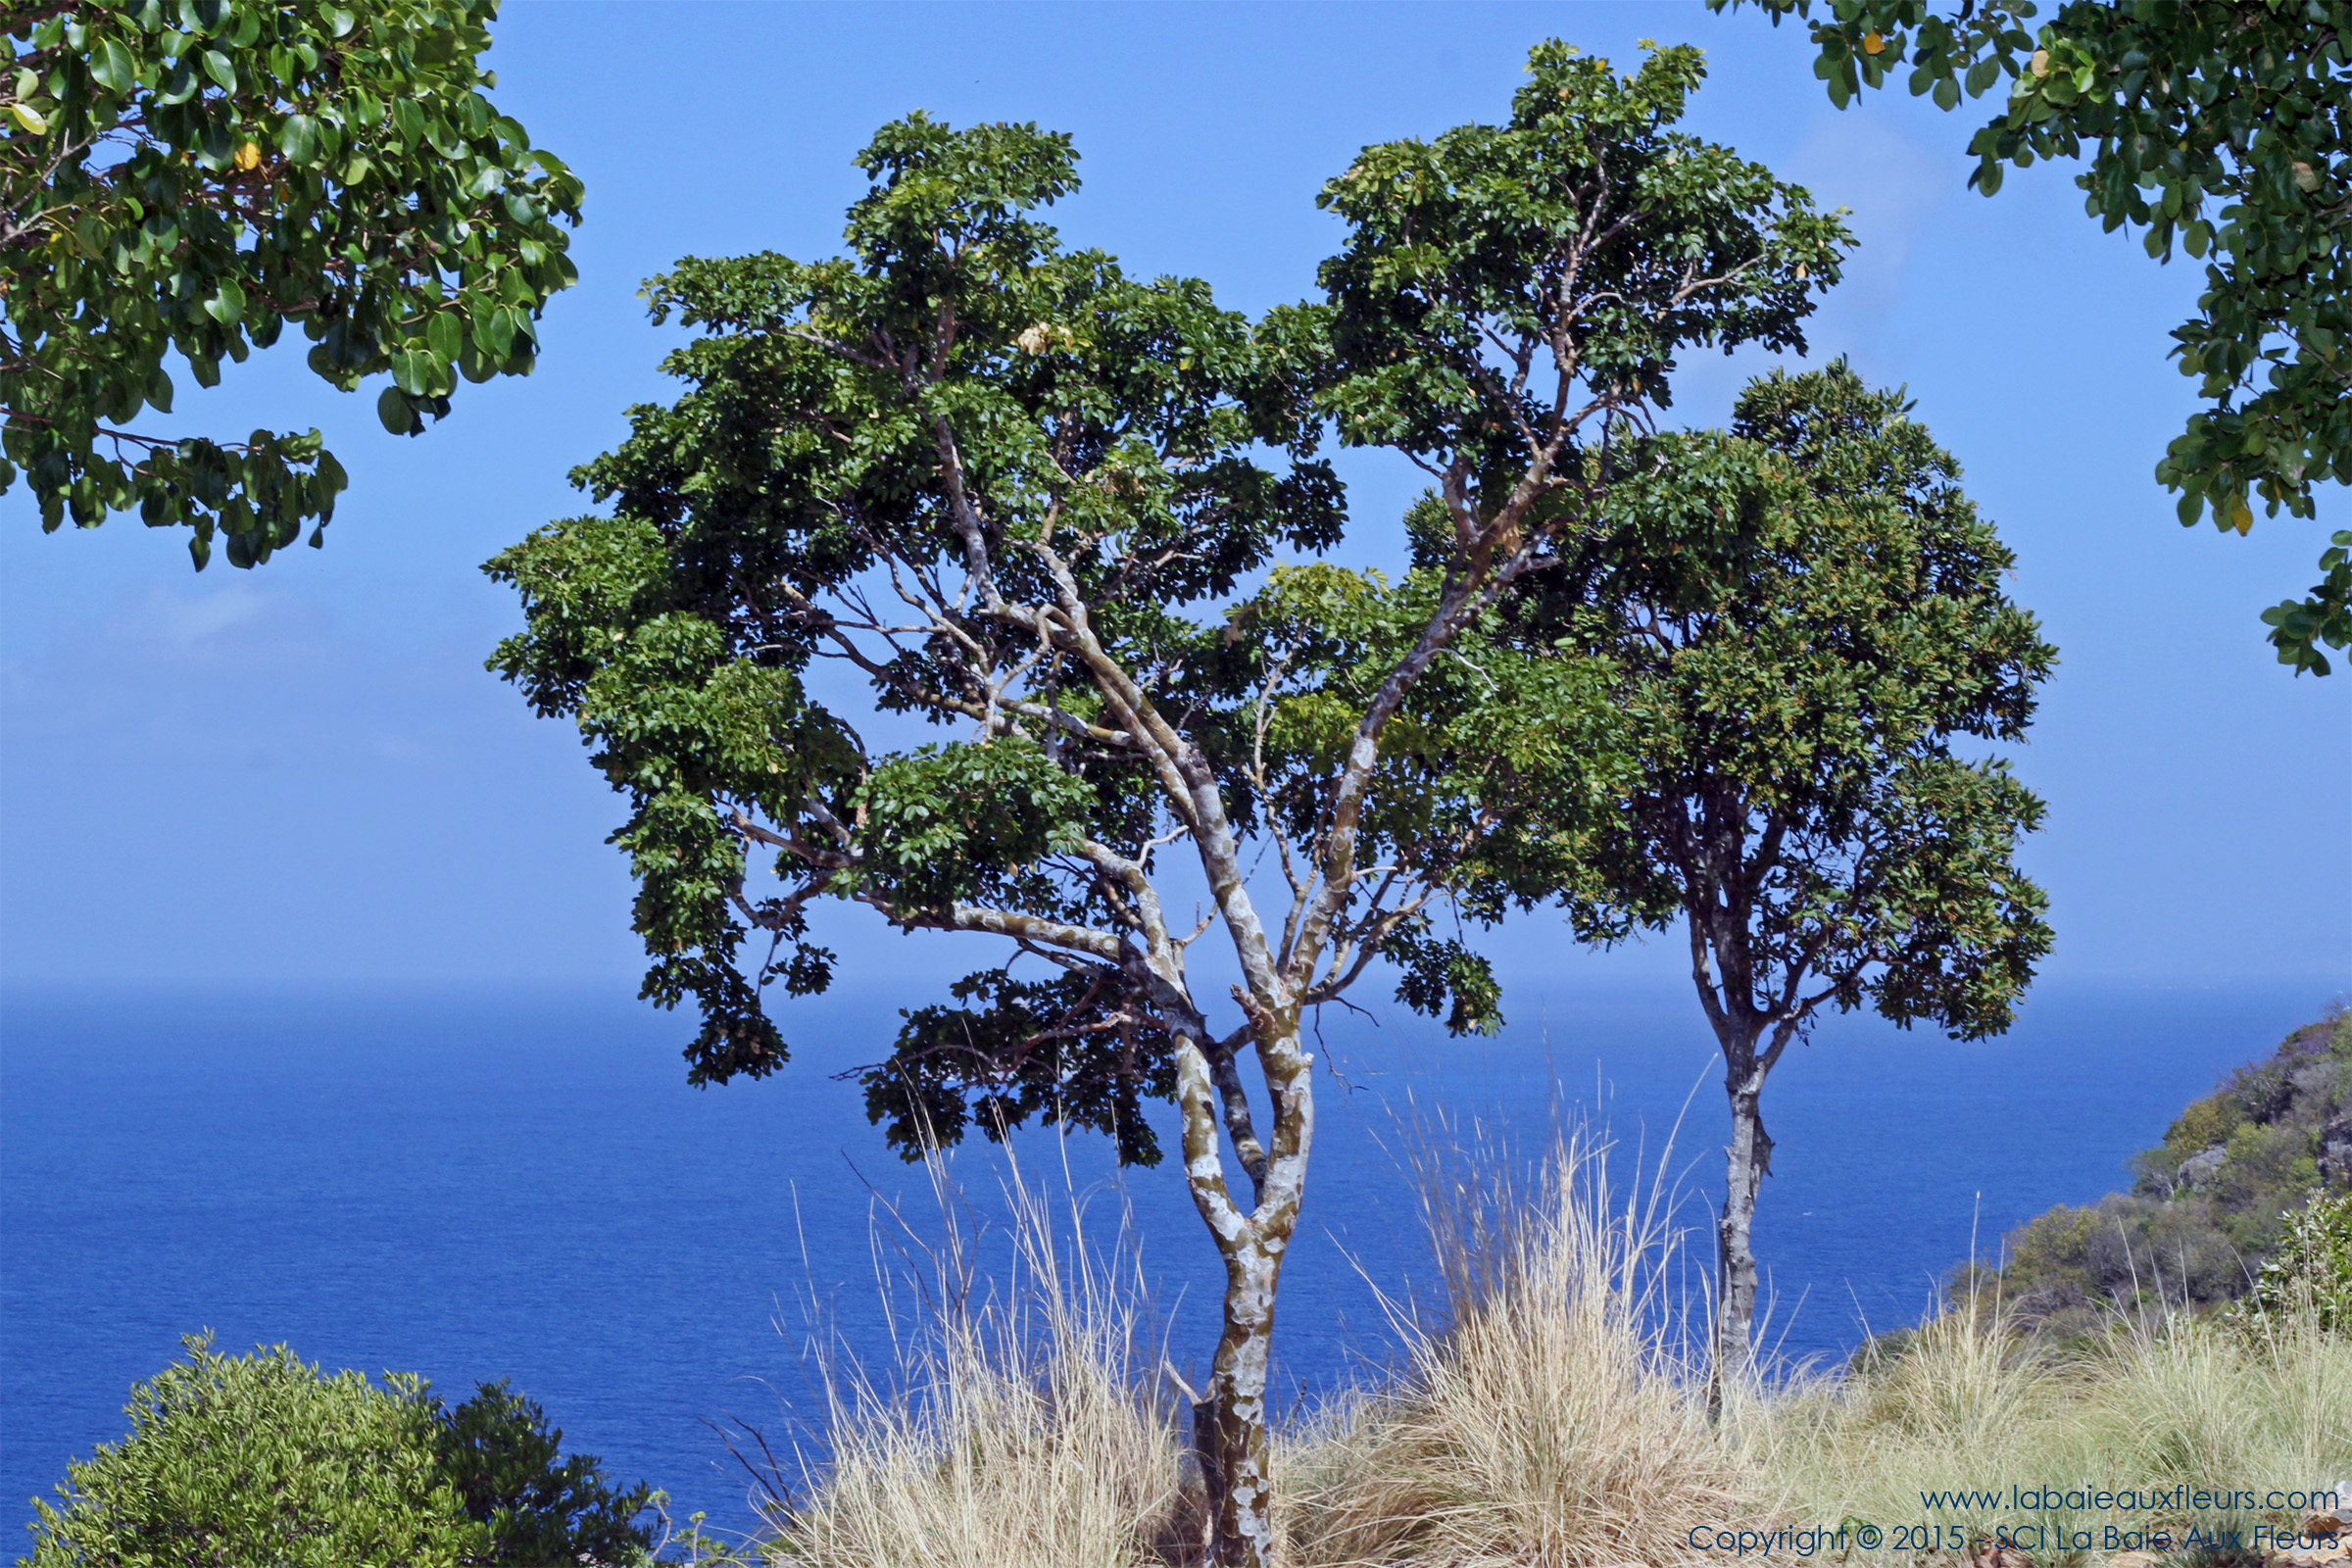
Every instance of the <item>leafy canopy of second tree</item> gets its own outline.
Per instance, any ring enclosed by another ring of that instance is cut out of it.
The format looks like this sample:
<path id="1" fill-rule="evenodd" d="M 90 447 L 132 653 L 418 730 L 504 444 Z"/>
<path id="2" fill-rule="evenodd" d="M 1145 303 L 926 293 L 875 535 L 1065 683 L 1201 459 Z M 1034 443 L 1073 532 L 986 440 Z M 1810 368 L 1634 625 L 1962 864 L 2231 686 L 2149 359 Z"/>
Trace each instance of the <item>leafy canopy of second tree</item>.
<path id="1" fill-rule="evenodd" d="M 1570 904 L 1586 935 L 1609 940 L 1635 924 L 1686 923 L 1703 1003 L 1728 1046 L 1769 1028 L 1763 1070 L 1819 1006 L 1870 1007 L 1896 1023 L 1930 1020 L 1966 1039 L 2001 1032 L 2051 939 L 2042 893 L 2015 863 L 2017 841 L 2038 825 L 2044 808 L 2001 760 L 1970 750 L 2021 739 L 2056 655 L 2000 582 L 2015 559 L 1958 486 L 1958 468 L 1893 392 L 1870 391 L 1842 361 L 1821 371 L 1762 377 L 1740 396 L 1731 431 L 1664 435 L 1654 470 L 1618 491 L 1614 525 L 1566 572 L 1530 588 L 1522 635 L 1608 659 L 1636 781 L 1586 840 Z"/>
<path id="2" fill-rule="evenodd" d="M 530 373 L 545 302 L 575 279 L 563 222 L 578 220 L 580 183 L 484 95 L 495 81 L 480 66 L 498 0 L 95 0 L 11 7 L 4 25 L 13 53 L 0 76 L 0 268 L 5 270 L 5 331 L 0 331 L 0 495 L 25 481 L 48 530 L 134 510 L 149 526 L 186 526 L 199 568 L 219 539 L 232 564 L 249 567 L 328 522 L 346 474 L 318 432 L 254 431 L 242 443 L 131 429 L 145 411 L 170 416 L 176 392 L 166 362 L 176 354 L 200 387 L 299 325 L 313 372 L 341 391 L 387 373 L 376 413 L 395 435 L 448 415 L 457 380 Z"/>
<path id="3" fill-rule="evenodd" d="M 1382 954 L 1404 966 L 1406 999 L 1467 1030 L 1493 1022 L 1493 978 L 1435 919 L 1449 903 L 1477 915 L 1548 879 L 1493 857 L 1472 872 L 1465 856 L 1537 800 L 1596 802 L 1608 755 L 1594 671 L 1494 639 L 1494 596 L 1597 514 L 1597 498 L 1690 346 L 1796 345 L 1811 296 L 1836 278 L 1843 227 L 1766 171 L 1673 127 L 1700 72 L 1694 50 L 1659 50 L 1630 78 L 1554 44 L 1538 50 L 1508 122 L 1370 148 L 1323 193 L 1350 239 L 1323 272 L 1327 299 L 1250 323 L 1190 279 L 1134 280 L 1101 252 L 1065 249 L 1036 213 L 1076 184 L 1068 140 L 1020 124 L 951 129 L 919 115 L 884 128 L 859 160 L 873 183 L 851 213 L 843 258 L 688 261 L 651 286 L 655 309 L 701 330 L 666 366 L 688 388 L 675 404 L 635 408 L 629 441 L 577 475 L 612 512 L 551 524 L 491 564 L 523 595 L 529 625 L 494 662 L 546 713 L 571 714 L 633 813 L 617 838 L 633 858 L 654 1001 L 699 1003 L 706 1025 L 688 1053 L 698 1082 L 772 1071 L 786 1051 L 759 992 L 821 990 L 833 957 L 807 940 L 813 900 L 857 900 L 901 927 L 993 932 L 1039 960 L 1039 979 L 988 968 L 956 987 L 956 1005 L 914 1010 L 868 1099 L 903 1146 L 1038 1113 L 1111 1131 L 1129 1159 L 1154 1155 L 1140 1101 L 1169 1093 L 1169 1035 L 1182 1030 L 1224 1068 L 1273 997 L 1294 1008 L 1333 999 Z M 1400 449 L 1436 480 L 1439 546 L 1399 582 L 1313 559 L 1341 538 L 1343 495 L 1315 445 L 1334 425 L 1343 441 Z M 1179 843 L 1198 853 L 1218 909 L 1274 966 L 1234 1033 L 1210 1030 L 1181 973 L 1186 921 L 1160 928 L 1157 858 Z M 1239 886 L 1251 840 L 1291 890 L 1261 933 Z M 804 676 L 820 658 L 870 689 L 871 711 L 817 696 Z M 749 846 L 775 851 L 773 885 L 747 858 Z"/>
<path id="4" fill-rule="evenodd" d="M 1813 0 L 1709 0 L 1810 18 L 1817 72 L 1839 106 L 1908 68 L 1908 88 L 1946 109 L 2006 83 L 2007 99 L 1969 143 L 1978 161 L 1969 182 L 1990 195 L 2008 167 L 2084 156 L 2085 210 L 2108 230 L 2141 225 L 2148 255 L 2169 262 L 2175 244 L 2206 265 L 2196 316 L 2174 330 L 2175 356 L 2206 402 L 2156 466 L 2157 479 L 2178 492 L 2184 526 L 2208 513 L 2222 529 L 2250 530 L 2254 506 L 2313 517 L 2316 485 L 2352 478 L 2352 257 L 2342 232 L 2352 201 L 2352 9 L 2340 0 L 2064 0 L 2037 29 L 2034 0 L 1971 0 L 1945 11 L 1919 0 L 1838 0 L 1816 16 Z M 2324 675 L 2330 667 L 2323 649 L 2352 645 L 2352 531 L 2337 531 L 2321 559 L 2322 579 L 2302 601 L 2287 601 L 2263 613 L 2281 663 Z"/>

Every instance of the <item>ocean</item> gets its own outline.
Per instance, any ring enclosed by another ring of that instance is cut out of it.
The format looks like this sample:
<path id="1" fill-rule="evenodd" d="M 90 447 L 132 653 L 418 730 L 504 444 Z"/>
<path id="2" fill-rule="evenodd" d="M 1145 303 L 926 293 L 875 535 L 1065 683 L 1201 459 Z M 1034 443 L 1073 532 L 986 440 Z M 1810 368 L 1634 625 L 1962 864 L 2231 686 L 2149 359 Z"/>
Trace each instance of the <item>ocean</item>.
<path id="1" fill-rule="evenodd" d="M 746 1480 L 713 1428 L 737 1420 L 816 1452 L 814 1346 L 887 1373 L 891 1328 L 877 1282 L 937 1220 L 930 1183 L 888 1152 L 842 1072 L 879 1054 L 903 1000 L 866 991 L 796 1006 L 797 1060 L 768 1081 L 690 1089 L 677 1052 L 690 1026 L 614 989 L 62 989 L 20 986 L 0 994 L 0 1494 L 20 1519 L 63 1478 L 66 1460 L 123 1433 L 125 1393 L 206 1328 L 228 1349 L 282 1342 L 330 1368 L 416 1370 L 455 1401 L 481 1380 L 508 1378 L 621 1481 L 649 1480 L 726 1528 L 750 1524 Z M 2042 985 L 2006 1038 L 1965 1046 L 1863 1017 L 1831 1018 L 1774 1075 L 1764 1114 L 1778 1148 L 1757 1222 L 1772 1302 L 1769 1342 L 1786 1358 L 1841 1359 L 1867 1333 L 1917 1320 L 1946 1270 L 2041 1209 L 2129 1184 L 2125 1161 L 2230 1066 L 2265 1053 L 2332 998 L 2324 980 L 2206 987 L 2077 982 Z M 1644 984 L 1517 991 L 1515 1025 L 1496 1039 L 1458 1043 L 1403 1014 L 1324 1020 L 1319 1131 L 1302 1234 L 1286 1268 L 1278 1332 L 1280 1386 L 1293 1408 L 1376 1372 L 1396 1350 L 1390 1310 L 1428 1292 L 1404 1156 L 1431 1110 L 1536 1144 L 1563 1117 L 1605 1131 L 1617 1179 L 1664 1180 L 1703 1267 L 1725 1112 L 1711 1043 L 1688 989 Z M 1125 1211 L 1179 1368 L 1203 1361 L 1213 1337 L 1216 1267 L 1174 1166 L 1115 1172 L 1097 1138 L 1025 1134 L 1013 1151 L 1029 1179 L 1083 1194 L 1099 1233 Z M 981 1220 L 1000 1209 L 1004 1157 L 977 1140 L 952 1167 Z"/>

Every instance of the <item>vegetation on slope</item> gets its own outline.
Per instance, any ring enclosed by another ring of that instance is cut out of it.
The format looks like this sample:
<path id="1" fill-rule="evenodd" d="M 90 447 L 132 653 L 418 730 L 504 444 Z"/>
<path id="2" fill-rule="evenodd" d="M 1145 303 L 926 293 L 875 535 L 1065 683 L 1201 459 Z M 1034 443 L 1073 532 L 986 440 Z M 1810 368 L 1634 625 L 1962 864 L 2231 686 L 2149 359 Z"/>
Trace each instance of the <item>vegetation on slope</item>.
<path id="1" fill-rule="evenodd" d="M 2352 1193 L 2352 1010 L 2340 1006 L 2289 1035 L 2271 1056 L 2234 1069 L 2211 1095 L 2188 1105 L 2167 1130 L 2163 1143 L 2134 1157 L 2135 1186 L 2082 1207 L 2058 1204 L 2009 1236 L 1999 1269 L 1958 1270 L 1953 1284 L 1960 1295 L 1996 1289 L 2025 1325 L 2050 1337 L 2096 1332 L 2119 1307 L 2217 1307 L 2245 1297 L 2288 1235 L 2290 1225 L 2312 1201 Z"/>

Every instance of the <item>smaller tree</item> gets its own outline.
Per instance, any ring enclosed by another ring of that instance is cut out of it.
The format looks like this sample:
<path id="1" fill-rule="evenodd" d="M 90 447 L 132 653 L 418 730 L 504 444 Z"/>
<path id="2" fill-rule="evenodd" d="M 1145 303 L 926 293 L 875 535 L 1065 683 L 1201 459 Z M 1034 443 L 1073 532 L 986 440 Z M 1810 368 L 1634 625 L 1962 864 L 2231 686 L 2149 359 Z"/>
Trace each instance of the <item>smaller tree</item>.
<path id="1" fill-rule="evenodd" d="M 314 373 L 342 391 L 388 372 L 376 413 L 393 434 L 420 434 L 423 416 L 446 416 L 457 380 L 530 373 L 545 301 L 576 279 L 560 220 L 577 222 L 581 184 L 484 95 L 495 79 L 479 68 L 498 1 L 300 0 L 263 7 L 212 0 L 54 2 L 9 6 L 10 69 L 0 76 L 0 495 L 26 478 L 47 530 L 135 509 L 149 526 L 187 526 L 199 569 L 220 535 L 232 565 L 251 566 L 327 523 L 346 476 L 319 434 L 256 430 L 242 443 L 131 431 L 142 411 L 171 414 L 175 390 L 166 361 L 175 352 L 201 387 L 300 323 Z"/>
<path id="2" fill-rule="evenodd" d="M 637 1522 L 656 1499 L 647 1483 L 624 1491 L 613 1488 L 597 1455 L 562 1454 L 563 1436 L 536 1401 L 512 1391 L 505 1379 L 478 1385 L 476 1396 L 439 1414 L 436 1436 L 442 1471 L 456 1489 L 466 1514 L 489 1527 L 495 1548 L 483 1561 L 520 1566 L 564 1563 L 623 1563 L 649 1559 L 656 1544 L 651 1530 Z"/>
<path id="3" fill-rule="evenodd" d="M 1614 524 L 1583 558 L 1540 583 L 1519 608 L 1536 638 L 1611 659 L 1638 781 L 1590 843 L 1568 903 L 1582 936 L 1612 941 L 1637 925 L 1685 922 L 1698 996 L 1723 1054 L 1733 1128 L 1719 1231 L 1719 1294 L 1711 1403 L 1747 1368 L 1756 1285 L 1751 1217 L 1773 1149 L 1759 1110 L 1767 1077 L 1824 1008 L 1871 1007 L 1899 1026 L 1926 1019 L 1964 1039 L 1999 1033 L 2050 939 L 2043 893 L 2016 867 L 2013 849 L 2044 809 L 2000 761 L 1955 756 L 1957 738 L 2020 739 L 2055 654 L 1998 584 L 2013 559 L 1957 486 L 1958 467 L 1907 415 L 1901 393 L 1869 391 L 1841 361 L 1823 372 L 1763 377 L 1740 398 L 1734 431 L 1659 437 L 1655 464 L 1612 498 Z"/>

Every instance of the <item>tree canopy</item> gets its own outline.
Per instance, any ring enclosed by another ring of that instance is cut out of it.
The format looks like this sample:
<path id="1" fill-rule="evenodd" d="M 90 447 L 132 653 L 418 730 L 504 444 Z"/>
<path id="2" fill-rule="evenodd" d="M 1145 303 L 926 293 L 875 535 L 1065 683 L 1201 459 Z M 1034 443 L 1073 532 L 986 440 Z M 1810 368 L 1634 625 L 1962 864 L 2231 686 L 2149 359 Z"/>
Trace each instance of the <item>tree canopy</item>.
<path id="1" fill-rule="evenodd" d="M 4 27 L 14 54 L 0 86 L 0 245 L 6 279 L 6 334 L 0 337 L 0 494 L 25 480 L 47 530 L 135 510 L 149 526 L 186 526 L 199 568 L 219 538 L 231 564 L 250 567 L 310 531 L 317 545 L 347 479 L 318 432 L 253 431 L 243 442 L 132 430 L 144 411 L 170 415 L 176 391 L 167 362 L 175 354 L 202 388 L 299 322 L 313 372 L 342 391 L 388 372 L 376 409 L 387 430 L 412 435 L 449 412 L 457 381 L 530 372 L 545 302 L 575 279 L 563 222 L 578 220 L 581 184 L 484 95 L 495 79 L 479 66 L 498 0 L 98 0 L 11 6 Z"/>
<path id="2" fill-rule="evenodd" d="M 1918 0 L 1839 0 L 1815 18 L 1812 0 L 1709 0 L 1811 19 L 1817 74 L 1838 106 L 1908 68 L 1908 89 L 1949 109 L 2006 83 L 2007 100 L 1968 144 L 1978 161 L 1969 182 L 1991 195 L 2007 170 L 2042 159 L 2084 158 L 2085 208 L 2107 230 L 2139 225 L 2149 256 L 2169 263 L 2176 247 L 2205 264 L 2206 285 L 2193 318 L 2174 329 L 2174 356 L 2208 404 L 2171 443 L 2155 474 L 2179 499 L 2184 526 L 2209 514 L 2221 529 L 2250 530 L 2255 508 L 2314 517 L 2316 486 L 2352 477 L 2352 259 L 2340 231 L 2352 205 L 2352 5 L 2320 0 L 2061 0 L 2049 22 L 2029 32 L 2033 0 L 1970 0 L 1946 12 Z M 2322 579 L 2303 600 L 2283 602 L 2263 614 L 2281 662 L 2322 675 L 2331 667 L 2323 649 L 2352 645 L 2352 531 L 2336 531 L 2321 560 Z"/>
<path id="3" fill-rule="evenodd" d="M 1958 486 L 1959 470 L 1894 392 L 1869 390 L 1841 360 L 1821 371 L 1761 377 L 1739 398 L 1731 431 L 1660 435 L 1647 462 L 1611 495 L 1612 525 L 1561 570 L 1528 578 L 1516 610 L 1524 640 L 1608 661 L 1633 777 L 1610 813 L 1562 825 L 1582 834 L 1568 904 L 1583 935 L 1608 941 L 1639 925 L 1684 924 L 1698 997 L 1724 1055 L 1735 1127 L 1721 1243 L 1717 1385 L 1744 1369 L 1756 1280 L 1749 1229 L 1757 1183 L 1771 1163 L 1758 1102 L 1768 1074 L 1822 1010 L 1867 1006 L 1902 1026 L 1925 1020 L 1969 1040 L 2002 1031 L 2051 938 L 2043 894 L 2015 863 L 2017 841 L 2038 824 L 2044 808 L 2000 760 L 1965 753 L 1964 743 L 2020 740 L 2055 656 L 1999 581 L 2014 560 Z"/>
<path id="4" fill-rule="evenodd" d="M 1621 454 L 1664 404 L 1677 356 L 1694 346 L 1797 346 L 1812 294 L 1836 278 L 1844 229 L 1770 172 L 1673 127 L 1701 73 L 1694 50 L 1658 50 L 1631 77 L 1545 44 L 1504 122 L 1366 149 L 1322 194 L 1348 228 L 1317 301 L 1248 321 L 1192 279 L 1131 279 L 1102 252 L 1066 250 L 1037 212 L 1076 187 L 1069 139 L 1021 124 L 952 128 L 919 114 L 883 128 L 859 159 L 871 188 L 851 210 L 844 258 L 688 260 L 650 286 L 655 311 L 700 330 L 665 366 L 688 385 L 675 405 L 632 409 L 629 440 L 574 476 L 612 510 L 547 525 L 488 567 L 522 595 L 527 626 L 493 661 L 542 713 L 570 715 L 632 812 L 615 839 L 632 857 L 653 1001 L 700 1004 L 689 1074 L 702 1083 L 775 1070 L 787 1047 L 760 995 L 823 990 L 834 958 L 812 942 L 808 911 L 820 899 L 863 905 L 893 925 L 1000 939 L 949 1006 L 911 1010 L 892 1056 L 868 1074 L 869 1109 L 905 1146 L 1039 1113 L 1106 1130 L 1133 1160 L 1155 1155 L 1142 1102 L 1174 1095 L 1188 1186 L 1227 1267 L 1224 1332 L 1195 1420 L 1218 1562 L 1269 1560 L 1264 1387 L 1277 1280 L 1304 1191 L 1314 1104 L 1300 1023 L 1386 955 L 1401 961 L 1406 999 L 1471 1030 L 1494 1018 L 1493 978 L 1437 914 L 1512 898 L 1512 863 L 1470 854 L 1533 799 L 1592 800 L 1606 757 L 1601 692 L 1591 668 L 1489 636 L 1504 590 L 1596 522 Z M 1343 540 L 1345 499 L 1318 447 L 1334 427 L 1342 441 L 1397 449 L 1434 477 L 1439 520 L 1427 563 L 1397 583 L 1322 559 Z M 1232 1012 L 1189 978 L 1188 950 L 1214 929 L 1233 949 Z M 815 695 L 818 660 L 871 694 L 863 705 Z M 1262 1138 L 1240 1070 L 1255 1064 L 1272 1119 Z M 1220 1133 L 1251 1184 L 1247 1203 L 1228 1182 Z"/>

